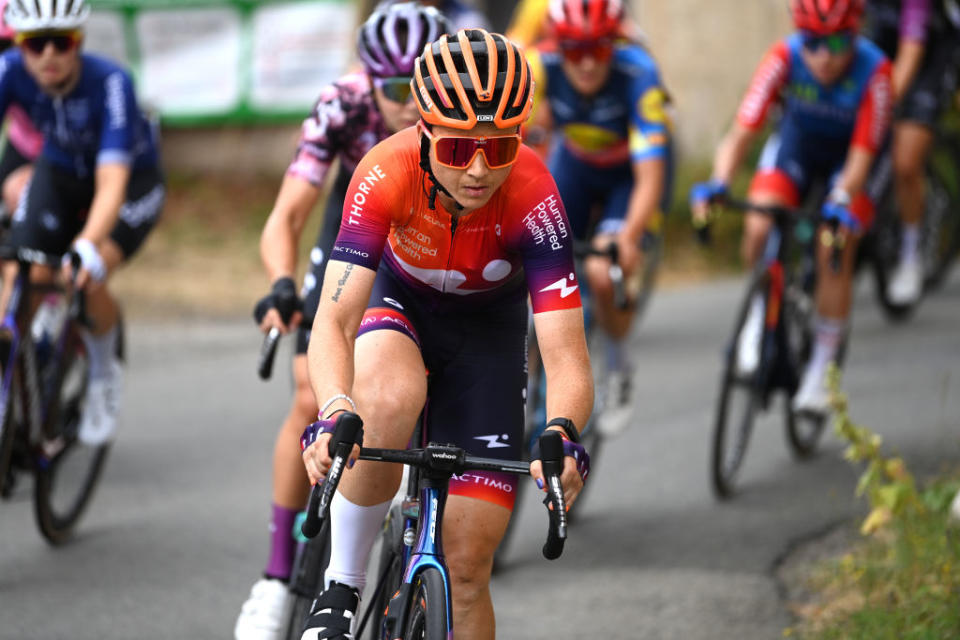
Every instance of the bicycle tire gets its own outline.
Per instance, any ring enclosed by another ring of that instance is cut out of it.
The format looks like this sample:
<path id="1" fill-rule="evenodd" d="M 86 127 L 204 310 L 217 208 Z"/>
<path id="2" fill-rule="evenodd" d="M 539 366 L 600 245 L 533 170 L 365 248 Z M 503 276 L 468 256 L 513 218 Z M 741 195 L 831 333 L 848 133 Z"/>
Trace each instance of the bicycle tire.
<path id="1" fill-rule="evenodd" d="M 791 370 L 798 372 L 804 370 L 812 352 L 814 338 L 811 321 L 812 307 L 809 292 L 805 292 L 803 300 L 798 299 L 799 292 L 792 294 L 792 288 L 788 286 L 786 290 L 781 320 L 785 334 L 784 341 Z M 788 446 L 796 459 L 802 460 L 811 457 L 816 451 L 828 417 L 804 413 L 797 413 L 792 410 L 793 389 L 785 401 L 785 422 Z M 842 362 L 843 356 L 844 348 L 839 356 Z"/>
<path id="2" fill-rule="evenodd" d="M 748 378 L 743 377 L 736 372 L 737 352 L 740 333 L 746 321 L 752 300 L 755 294 L 763 295 L 766 305 L 766 292 L 769 280 L 767 272 L 759 272 L 752 276 L 745 296 L 737 314 L 729 348 L 725 359 L 714 424 L 711 457 L 711 485 L 716 496 L 721 499 L 730 498 L 735 491 L 735 480 L 744 460 L 757 410 L 761 403 L 761 380 L 764 357 L 762 344 L 757 371 Z M 730 421 L 733 393 L 746 392 L 746 403 L 737 429 Z"/>
<path id="3" fill-rule="evenodd" d="M 638 322 L 648 307 L 649 301 L 655 288 L 663 253 L 663 238 L 661 233 L 646 232 L 642 241 L 643 259 L 643 265 L 640 277 L 640 284 L 639 289 L 633 302 L 634 316 L 633 322 Z"/>
<path id="4" fill-rule="evenodd" d="M 376 574 L 379 579 L 367 609 L 373 609 L 362 636 L 368 640 L 382 640 L 386 639 L 385 614 L 390 601 L 402 582 L 403 574 L 404 517 L 399 505 L 393 505 L 379 535 Z"/>
<path id="5" fill-rule="evenodd" d="M 448 640 L 447 606 L 446 602 L 447 598 L 445 583 L 441 572 L 433 567 L 426 567 L 417 577 L 409 612 L 406 618 L 407 624 L 401 637 L 405 640 Z"/>
<path id="6" fill-rule="evenodd" d="M 329 518 L 315 537 L 302 544 L 294 560 L 289 583 L 290 602 L 288 611 L 285 637 L 289 640 L 301 640 L 303 629 L 303 625 L 309 614 L 313 601 L 322 589 L 325 570 L 329 562 L 330 550 Z"/>
<path id="7" fill-rule="evenodd" d="M 894 210 L 888 208 L 885 212 L 877 217 L 870 242 L 869 256 L 875 284 L 875 294 L 878 304 L 887 320 L 897 323 L 906 321 L 918 306 L 919 300 L 907 304 L 895 303 L 889 298 L 888 291 L 890 276 L 899 262 L 900 240 L 900 223 Z"/>
<path id="8" fill-rule="evenodd" d="M 925 270 L 924 291 L 928 292 L 936 289 L 945 281 L 960 249 L 960 198 L 952 196 L 943 179 L 936 170 L 927 170 L 927 193 L 922 242 Z M 960 164 L 960 156 L 956 159 Z"/>
<path id="9" fill-rule="evenodd" d="M 56 373 L 55 384 L 51 387 L 46 442 L 59 448 L 50 458 L 37 465 L 34 487 L 34 509 L 37 525 L 44 538 L 53 545 L 63 544 L 72 536 L 73 530 L 93 496 L 110 449 L 110 443 L 93 446 L 82 444 L 77 437 L 82 405 L 88 382 L 88 370 L 83 343 L 76 329 L 70 326 L 63 358 Z M 71 491 L 64 500 L 59 493 L 60 489 Z"/>
<path id="10" fill-rule="evenodd" d="M 12 455 L 14 447 L 15 437 L 15 433 L 14 424 L 12 418 L 12 407 L 8 406 L 2 419 L 2 431 L 0 431 L 0 497 L 5 498 L 9 497 L 13 490 L 14 486 L 14 472 L 12 468 Z"/>

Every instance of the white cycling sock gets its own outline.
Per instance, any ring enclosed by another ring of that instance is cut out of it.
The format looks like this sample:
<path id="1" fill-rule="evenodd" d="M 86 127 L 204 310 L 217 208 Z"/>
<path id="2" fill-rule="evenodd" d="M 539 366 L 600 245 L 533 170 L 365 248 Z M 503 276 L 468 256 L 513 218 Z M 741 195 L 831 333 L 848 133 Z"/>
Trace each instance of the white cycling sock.
<path id="1" fill-rule="evenodd" d="M 338 491 L 331 500 L 330 509 L 330 524 L 331 546 L 330 561 L 325 574 L 325 587 L 329 587 L 330 582 L 334 581 L 354 587 L 362 591 L 366 582 L 366 570 L 369 556 L 378 532 L 392 504 L 392 500 L 366 507 L 352 503 Z"/>
<path id="2" fill-rule="evenodd" d="M 814 375 L 818 379 L 822 380 L 829 364 L 835 360 L 847 326 L 847 320 L 824 318 L 818 315 L 814 320 L 815 339 L 813 351 L 808 368 L 808 375 Z"/>
<path id="3" fill-rule="evenodd" d="M 920 230 L 918 224 L 903 224 L 901 232 L 901 261 L 906 262 L 911 262 L 916 259 L 917 250 L 919 245 L 919 240 Z"/>
<path id="4" fill-rule="evenodd" d="M 94 336 L 88 331 L 82 331 L 82 337 L 86 347 L 88 358 L 90 379 L 101 379 L 107 376 L 110 372 L 108 368 L 112 362 L 115 352 L 118 333 L 117 325 L 102 335 Z"/>
<path id="5" fill-rule="evenodd" d="M 606 335 L 606 360 L 608 371 L 623 371 L 627 365 L 625 339 L 614 339 Z"/>

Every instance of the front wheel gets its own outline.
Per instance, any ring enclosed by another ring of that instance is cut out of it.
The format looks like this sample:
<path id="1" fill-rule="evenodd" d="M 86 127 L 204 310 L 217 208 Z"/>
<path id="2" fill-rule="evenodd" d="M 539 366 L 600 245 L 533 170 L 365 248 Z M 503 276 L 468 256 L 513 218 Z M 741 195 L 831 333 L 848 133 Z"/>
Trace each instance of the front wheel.
<path id="1" fill-rule="evenodd" d="M 93 495 L 109 451 L 109 443 L 93 446 L 84 444 L 78 438 L 78 430 L 84 398 L 88 382 L 88 363 L 82 340 L 77 332 L 71 330 L 49 397 L 51 399 L 42 456 L 37 464 L 34 498 L 35 515 L 40 532 L 51 544 L 58 545 L 67 541 Z"/>
<path id="2" fill-rule="evenodd" d="M 814 337 L 812 317 L 814 305 L 810 288 L 791 284 L 786 287 L 782 315 L 783 341 L 786 351 L 785 357 L 791 372 L 785 406 L 785 419 L 788 446 L 796 459 L 806 459 L 815 453 L 827 420 L 826 416 L 792 411 L 792 399 L 799 382 L 799 373 L 806 370 L 813 348 Z M 845 346 L 838 355 L 841 363 L 845 352 Z"/>
<path id="3" fill-rule="evenodd" d="M 391 599 L 403 581 L 405 537 L 405 518 L 400 507 L 395 504 L 391 509 L 379 535 L 376 572 L 378 580 L 368 606 L 361 623 L 363 627 L 361 637 L 367 640 L 384 640 L 387 636 L 386 620 L 385 615 Z"/>
<path id="4" fill-rule="evenodd" d="M 730 497 L 734 491 L 736 478 L 744 460 L 756 414 L 762 403 L 762 383 L 763 355 L 761 350 L 755 371 L 745 373 L 738 370 L 740 338 L 747 321 L 752 301 L 756 295 L 763 296 L 765 301 L 769 278 L 765 271 L 753 277 L 738 314 L 724 366 L 714 425 L 711 465 L 712 486 L 717 497 L 724 499 Z M 758 349 L 762 349 L 762 341 Z"/>
<path id="5" fill-rule="evenodd" d="M 320 532 L 313 538 L 300 544 L 291 573 L 289 587 L 291 601 L 287 621 L 285 638 L 289 640 L 300 640 L 303 632 L 303 625 L 310 613 L 312 603 L 322 589 L 325 570 L 329 562 L 330 549 L 329 518 L 324 521 Z"/>
<path id="6" fill-rule="evenodd" d="M 401 637 L 405 640 L 446 640 L 453 635 L 447 616 L 447 603 L 445 582 L 440 571 L 433 567 L 428 567 L 420 573 L 414 585 L 414 590 L 407 621 L 406 629 Z"/>

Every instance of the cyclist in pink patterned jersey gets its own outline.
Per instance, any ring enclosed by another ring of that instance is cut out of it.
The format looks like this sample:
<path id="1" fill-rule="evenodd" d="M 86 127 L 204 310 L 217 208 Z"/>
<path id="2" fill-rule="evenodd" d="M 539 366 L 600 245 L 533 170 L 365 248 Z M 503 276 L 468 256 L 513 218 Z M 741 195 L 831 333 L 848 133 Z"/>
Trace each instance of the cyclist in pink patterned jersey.
<path id="1" fill-rule="evenodd" d="M 43 144 L 43 136 L 33 125 L 24 109 L 19 104 L 11 104 L 6 111 L 6 137 L 0 157 L 0 195 L 7 212 L 14 212 L 22 192 L 32 176 L 32 163 L 40 154 Z M 7 0 L 0 0 L 0 52 L 4 51 L 14 44 L 15 31 L 6 23 L 5 16 Z"/>
<path id="2" fill-rule="evenodd" d="M 307 379 L 306 350 L 326 263 L 337 234 L 347 186 L 358 162 L 372 147 L 392 133 L 416 123 L 418 113 L 409 90 L 414 60 L 426 43 L 449 31 L 449 24 L 439 12 L 408 2 L 377 8 L 358 31 L 358 50 L 365 72 L 348 74 L 323 90 L 311 114 L 303 123 L 301 138 L 261 237 L 261 257 L 272 285 L 271 293 L 258 303 L 255 315 L 264 333 L 275 327 L 284 333 L 298 333 L 293 368 L 296 389 L 292 405 L 278 433 L 273 458 L 273 485 L 270 551 L 262 580 L 257 581 L 236 623 L 235 637 L 242 640 L 279 637 L 287 594 L 286 586 L 296 546 L 291 534 L 294 520 L 306 501 L 309 485 L 300 460 L 299 438 L 304 424 L 310 423 L 319 409 Z M 327 201 L 325 216 L 299 297 L 294 282 L 299 236 L 318 199 L 330 169 L 335 159 L 341 162 Z"/>
<path id="3" fill-rule="evenodd" d="M 547 429 L 561 432 L 566 455 L 561 480 L 569 502 L 580 492 L 589 464 L 576 427 L 586 424 L 593 402 L 592 381 L 572 249 L 573 237 L 556 184 L 536 152 L 522 145 L 518 129 L 529 116 L 533 89 L 530 68 L 520 49 L 504 37 L 481 30 L 464 30 L 428 45 L 415 66 L 415 95 L 421 118 L 417 128 L 403 130 L 374 147 L 357 168 L 348 191 L 340 230 L 326 276 L 308 353 L 310 381 L 322 408 L 321 419 L 306 432 L 304 462 L 313 482 L 321 480 L 330 468 L 329 431 L 340 411 L 356 411 L 364 421 L 364 446 L 395 448 L 406 446 L 422 412 L 429 440 L 452 443 L 474 455 L 517 460 L 523 434 L 528 291 L 547 381 Z M 491 640 L 496 634 L 489 585 L 493 556 L 512 513 L 515 482 L 478 473 L 452 482 L 442 521 L 445 559 L 450 571 L 454 637 L 470 640 Z M 303 638 L 350 639 L 371 546 L 401 479 L 400 466 L 358 462 L 345 472 L 330 506 L 330 555 L 325 590 L 314 603 Z M 540 461 L 533 461 L 530 472 L 542 484 Z"/>

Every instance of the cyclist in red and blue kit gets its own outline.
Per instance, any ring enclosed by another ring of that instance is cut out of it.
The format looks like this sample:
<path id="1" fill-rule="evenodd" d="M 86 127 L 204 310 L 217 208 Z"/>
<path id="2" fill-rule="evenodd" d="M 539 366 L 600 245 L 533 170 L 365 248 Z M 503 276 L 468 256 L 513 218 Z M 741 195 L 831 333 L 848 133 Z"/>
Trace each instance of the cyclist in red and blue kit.
<path id="1" fill-rule="evenodd" d="M 304 462 L 312 480 L 322 480 L 331 463 L 327 447 L 337 412 L 356 411 L 364 421 L 364 446 L 399 448 L 406 446 L 422 412 L 430 440 L 452 443 L 473 454 L 508 459 L 520 457 L 524 418 L 526 340 L 529 293 L 547 379 L 548 429 L 561 432 L 566 454 L 562 482 L 569 499 L 576 499 L 587 471 L 587 459 L 578 435 L 590 414 L 593 396 L 578 284 L 574 271 L 571 230 L 555 183 L 540 158 L 520 141 L 519 128 L 529 115 L 533 82 L 521 50 L 503 36 L 480 30 L 464 30 L 428 45 L 415 65 L 414 86 L 421 122 L 375 146 L 359 165 L 349 186 L 340 231 L 328 266 L 308 351 L 310 381 L 321 406 L 321 421 L 311 427 L 309 443 L 319 427 L 322 434 L 304 450 Z M 480 473 L 452 481 L 442 524 L 446 560 L 450 570 L 454 631 L 457 638 L 494 639 L 495 629 L 489 583 L 494 553 L 510 519 L 516 481 Z M 331 550 L 326 589 L 314 602 L 305 637 L 349 639 L 370 550 L 401 479 L 400 466 L 359 461 L 345 473 L 330 507 Z M 530 472 L 542 482 L 539 461 L 534 461 Z"/>
<path id="2" fill-rule="evenodd" d="M 771 48 L 760 64 L 739 109 L 736 122 L 716 151 L 712 181 L 695 185 L 690 194 L 694 217 L 704 220 L 711 200 L 726 193 L 735 171 L 776 102 L 781 106 L 782 116 L 764 148 L 749 191 L 750 200 L 758 205 L 799 206 L 816 180 L 826 181 L 830 192 L 821 208 L 824 219 L 838 221 L 845 241 L 840 271 L 835 273 L 829 266 L 830 248 L 818 243 L 815 332 L 814 350 L 793 403 L 796 410 L 820 414 L 827 412 L 826 371 L 829 363 L 835 360 L 849 324 L 854 253 L 858 239 L 871 223 L 874 207 L 863 190 L 874 158 L 888 131 L 893 101 L 889 61 L 873 43 L 856 35 L 863 12 L 863 0 L 791 0 L 790 7 L 797 31 Z M 759 297 L 753 301 L 739 340 L 737 367 L 744 374 L 758 367 L 763 301 Z M 747 214 L 742 253 L 750 266 L 760 259 L 771 221 L 760 214 Z"/>
<path id="3" fill-rule="evenodd" d="M 528 56 L 538 85 L 528 141 L 551 129 L 558 134 L 551 144 L 548 163 L 558 186 L 575 237 L 602 249 L 615 242 L 620 265 L 627 279 L 639 270 L 642 255 L 640 247 L 644 234 L 654 232 L 670 203 L 672 166 L 671 135 L 667 96 L 655 61 L 644 47 L 624 38 L 624 11 L 621 0 L 551 0 L 548 8 L 551 37 Z M 635 312 L 616 308 L 608 258 L 594 256 L 585 260 L 584 274 L 594 300 L 593 311 L 608 340 L 605 357 L 609 376 L 605 397 L 599 398 L 597 425 L 601 432 L 611 435 L 622 430 L 629 421 L 632 371 L 625 344 Z"/>

